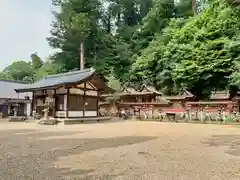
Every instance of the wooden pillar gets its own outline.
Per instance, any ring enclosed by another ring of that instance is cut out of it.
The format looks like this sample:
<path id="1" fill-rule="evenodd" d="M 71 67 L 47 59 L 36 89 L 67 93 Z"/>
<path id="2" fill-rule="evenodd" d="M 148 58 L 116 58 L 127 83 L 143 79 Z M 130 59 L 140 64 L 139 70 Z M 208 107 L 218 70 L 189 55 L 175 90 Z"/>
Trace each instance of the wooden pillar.
<path id="1" fill-rule="evenodd" d="M 55 118 L 56 110 L 56 89 L 54 89 L 53 92 L 53 107 L 52 114 L 53 118 Z"/>
<path id="2" fill-rule="evenodd" d="M 67 94 L 66 97 L 67 95 L 66 101 L 67 99 L 66 106 L 66 118 L 70 117 L 69 116 L 69 88 L 67 88 Z"/>
<path id="3" fill-rule="evenodd" d="M 83 101 L 83 117 L 85 117 L 86 105 L 86 81 L 84 84 L 84 88 Z"/>
<path id="4" fill-rule="evenodd" d="M 99 102 L 100 96 L 99 95 L 99 91 L 97 91 L 97 103 L 96 101 L 97 105 L 97 116 L 99 116 Z"/>
<path id="5" fill-rule="evenodd" d="M 204 116 L 203 112 L 204 108 L 203 106 L 204 105 L 200 106 L 200 119 L 201 123 L 204 123 Z"/>
<path id="6" fill-rule="evenodd" d="M 35 104 L 35 100 L 34 97 L 35 99 L 34 95 L 34 91 L 32 94 L 32 99 L 31 110 L 31 114 L 30 112 L 31 116 L 33 116 L 33 112 Z"/>

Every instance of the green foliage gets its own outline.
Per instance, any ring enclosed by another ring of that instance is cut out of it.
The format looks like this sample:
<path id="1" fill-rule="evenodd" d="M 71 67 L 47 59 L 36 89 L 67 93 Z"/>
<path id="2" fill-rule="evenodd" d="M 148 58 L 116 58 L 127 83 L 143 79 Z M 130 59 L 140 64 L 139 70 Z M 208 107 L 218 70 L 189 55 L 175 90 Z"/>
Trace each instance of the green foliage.
<path id="1" fill-rule="evenodd" d="M 234 121 L 234 117 L 231 115 L 227 115 L 229 116 L 225 116 L 224 115 L 223 120 L 225 124 L 230 123 Z"/>
<path id="2" fill-rule="evenodd" d="M 32 54 L 30 55 L 32 62 L 31 61 L 32 65 L 32 68 L 36 70 L 37 69 L 41 68 L 43 64 L 43 62 L 39 56 L 38 57 L 37 53 Z"/>
<path id="3" fill-rule="evenodd" d="M 116 78 L 113 73 L 113 69 L 111 72 L 111 73 L 108 78 L 108 86 L 113 89 L 117 92 L 121 92 L 122 89 L 121 82 L 119 81 L 120 80 Z"/>
<path id="4" fill-rule="evenodd" d="M 24 61 L 16 61 L 9 66 L 4 69 L 1 73 L 1 77 L 4 79 L 8 79 L 22 81 L 28 80 L 26 81 L 32 82 L 34 77 L 33 76 L 34 71 L 30 63 L 28 63 Z"/>
<path id="5" fill-rule="evenodd" d="M 155 38 L 136 60 L 132 67 L 132 76 L 139 79 L 143 77 L 152 79 L 160 89 L 170 94 L 187 88 L 199 98 L 206 98 L 214 88 L 219 89 L 223 88 L 224 90 L 229 84 L 229 79 L 234 70 L 234 62 L 239 62 L 239 48 L 237 39 L 240 26 L 238 14 L 237 10 L 222 1 L 215 1 L 212 5 L 201 14 L 195 17 L 191 18 L 183 25 L 184 20 L 178 19 L 173 19 L 163 31 L 164 32 L 155 36 Z"/>
<path id="6" fill-rule="evenodd" d="M 120 99 L 119 93 L 121 92 L 122 88 L 121 82 L 119 81 L 114 74 L 114 72 L 112 69 L 111 72 L 108 78 L 108 86 L 116 91 L 115 92 L 112 96 L 106 98 L 107 102 L 108 102 L 113 105 L 115 105 L 115 103 L 117 103 Z"/>
<path id="7" fill-rule="evenodd" d="M 126 26 L 133 26 L 137 23 L 138 19 L 130 18 L 131 15 L 136 13 L 135 11 L 131 13 L 131 9 L 127 8 L 135 8 L 130 1 L 123 0 L 119 1 L 108 0 L 108 5 L 106 10 L 106 5 L 101 4 L 100 0 L 77 0 L 61 1 L 54 4 L 60 8 L 60 12 L 54 14 L 56 19 L 53 23 L 51 33 L 51 37 L 48 38 L 49 44 L 54 48 L 60 48 L 61 52 L 57 53 L 51 58 L 58 64 L 62 64 L 64 69 L 68 71 L 79 67 L 79 50 L 80 42 L 84 40 L 85 56 L 85 67 L 94 67 L 98 73 L 99 72 L 105 75 L 109 74 L 111 69 L 113 69 L 119 78 L 124 79 L 122 75 L 127 73 L 131 65 L 130 59 L 132 55 L 129 43 L 124 40 L 123 36 L 113 35 L 114 31 L 116 28 L 119 33 L 128 29 Z M 118 16 L 124 17 L 123 19 L 119 19 L 117 27 L 113 25 L 113 21 L 117 21 Z"/>
<path id="8" fill-rule="evenodd" d="M 32 62 L 18 61 L 17 61 L 13 63 L 9 66 L 4 69 L 0 74 L 0 78 L 2 79 L 11 80 L 25 81 L 26 82 L 33 83 L 33 82 L 42 78 L 45 76 L 58 73 L 62 71 L 62 66 L 53 62 L 48 60 L 49 61 L 43 62 L 41 59 L 36 53 L 35 53 L 31 55 Z"/>
<path id="9" fill-rule="evenodd" d="M 175 11 L 176 15 L 174 16 L 179 17 L 186 17 L 193 16 L 194 12 L 193 14 L 192 7 L 192 0 L 179 0 L 179 3 L 178 1 L 176 5 L 176 9 Z"/>
<path id="10" fill-rule="evenodd" d="M 42 66 L 42 67 L 37 70 L 35 76 L 35 80 L 38 80 L 48 75 L 51 75 L 56 74 L 60 72 L 61 72 L 61 67 L 60 65 L 50 61 L 46 61 Z"/>
<path id="11" fill-rule="evenodd" d="M 8 67 L 0 74 L 0 78 L 32 81 L 37 80 L 47 75 L 61 72 L 70 71 L 79 67 L 80 58 L 79 51 L 80 43 L 84 41 L 85 67 L 94 67 L 97 72 L 109 77 L 109 85 L 118 91 L 121 89 L 121 83 L 125 83 L 130 81 L 134 84 L 140 84 L 144 80 L 154 83 L 157 88 L 168 94 L 175 94 L 186 89 L 190 91 L 200 99 L 207 98 L 213 89 L 224 89 L 229 88 L 231 92 L 233 88 L 236 92 L 236 87 L 240 88 L 240 69 L 239 65 L 240 57 L 240 39 L 239 2 L 228 0 L 197 0 L 197 14 L 194 15 L 192 8 L 192 0 L 103 0 L 53 0 L 53 4 L 57 7 L 59 11 L 54 13 L 55 19 L 52 25 L 51 36 L 47 39 L 51 48 L 61 49 L 50 58 L 52 61 L 43 62 L 39 56 L 35 53 L 31 55 L 32 62 L 28 63 L 22 61 L 16 62 Z"/>
<path id="12" fill-rule="evenodd" d="M 146 15 L 143 19 L 142 21 L 142 25 L 139 27 L 137 29 L 133 35 L 132 40 L 134 43 L 134 50 L 137 54 L 142 49 L 146 48 L 151 41 L 154 37 L 155 33 L 159 33 L 167 24 L 170 18 L 174 16 L 175 5 L 174 4 L 174 0 L 154 0 L 153 3 L 153 7 Z"/>

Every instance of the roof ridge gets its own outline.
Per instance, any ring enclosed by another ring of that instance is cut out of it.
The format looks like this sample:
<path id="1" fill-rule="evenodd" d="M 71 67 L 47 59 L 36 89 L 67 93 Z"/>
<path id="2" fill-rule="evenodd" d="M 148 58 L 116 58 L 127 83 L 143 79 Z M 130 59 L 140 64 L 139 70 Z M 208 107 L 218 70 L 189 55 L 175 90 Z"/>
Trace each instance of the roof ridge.
<path id="1" fill-rule="evenodd" d="M 87 69 L 75 71 L 72 71 L 58 74 L 50 75 L 43 77 L 46 78 L 52 78 L 64 76 L 74 75 L 75 74 L 84 73 L 89 71 L 90 73 L 91 69 L 92 68 L 89 68 Z"/>

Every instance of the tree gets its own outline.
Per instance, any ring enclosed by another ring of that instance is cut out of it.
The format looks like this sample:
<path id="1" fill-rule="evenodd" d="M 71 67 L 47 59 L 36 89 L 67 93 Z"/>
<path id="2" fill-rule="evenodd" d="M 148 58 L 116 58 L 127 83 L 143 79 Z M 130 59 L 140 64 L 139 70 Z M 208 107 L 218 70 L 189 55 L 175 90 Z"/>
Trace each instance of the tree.
<path id="1" fill-rule="evenodd" d="M 120 91 L 121 93 L 122 87 L 120 80 L 118 79 L 117 78 L 114 74 L 114 70 L 112 69 L 110 74 L 108 78 L 107 77 L 108 81 L 108 86 L 113 89 L 117 92 L 119 93 Z"/>
<path id="2" fill-rule="evenodd" d="M 61 72 L 61 65 L 48 60 L 48 61 L 45 62 L 42 66 L 42 67 L 37 70 L 35 76 L 35 80 L 38 80 L 48 75 L 56 74 L 60 72 Z"/>
<path id="3" fill-rule="evenodd" d="M 23 81 L 33 82 L 34 76 L 33 78 L 34 72 L 34 71 L 30 63 L 28 63 L 24 61 L 16 61 L 9 66 L 4 69 L 1 74 L 4 79 L 10 79 L 14 80 Z"/>
<path id="4" fill-rule="evenodd" d="M 169 26 L 164 29 L 162 33 L 157 34 L 154 40 L 150 44 L 137 59 L 132 68 L 132 77 L 138 77 L 139 80 L 142 77 L 147 77 L 153 80 L 157 86 L 169 94 L 174 93 L 183 89 L 187 89 L 196 95 L 199 99 L 207 97 L 213 89 L 225 89 L 229 84 L 229 80 L 230 76 L 233 72 L 235 61 L 239 61 L 239 55 L 236 51 L 237 46 L 231 47 L 237 42 L 238 32 L 240 27 L 238 15 L 238 10 L 221 0 L 217 0 L 211 5 L 204 12 L 199 15 L 189 19 L 186 23 L 182 19 L 172 20 L 169 24 Z"/>
<path id="5" fill-rule="evenodd" d="M 180 1 L 176 3 L 175 14 L 176 12 L 175 17 L 188 17 L 193 16 L 196 12 L 196 0 L 180 0 Z"/>
<path id="6" fill-rule="evenodd" d="M 106 98 L 107 101 L 111 106 L 112 107 L 111 112 L 115 114 L 117 113 L 117 110 L 116 105 L 119 101 L 120 100 L 120 96 L 119 93 L 121 92 L 122 88 L 122 86 L 120 80 L 116 78 L 115 74 L 114 76 L 114 72 L 112 69 L 111 72 L 108 78 L 108 86 L 116 91 L 115 92 L 115 93 L 110 96 Z"/>
<path id="7" fill-rule="evenodd" d="M 96 55 L 96 49 L 99 43 L 99 33 L 101 16 L 101 12 L 102 8 L 99 0 L 68 0 L 70 1 L 59 0 L 58 2 L 54 2 L 54 5 L 60 9 L 60 12 L 55 12 L 54 14 L 56 20 L 52 23 L 51 37 L 48 38 L 48 41 L 51 47 L 61 49 L 61 52 L 57 53 L 53 56 L 53 59 L 63 65 L 65 69 L 69 70 L 74 69 L 79 66 L 79 50 L 80 42 L 84 40 L 85 52 L 85 66 L 88 67 L 93 66 L 94 62 L 94 58 Z"/>
<path id="8" fill-rule="evenodd" d="M 154 0 L 153 3 L 153 7 L 146 15 L 142 20 L 142 24 L 135 32 L 132 39 L 134 43 L 134 52 L 138 53 L 143 49 L 147 47 L 150 41 L 151 42 L 152 41 L 156 33 L 158 33 L 162 31 L 162 30 L 167 24 L 170 18 L 172 18 L 174 14 L 174 10 L 175 6 L 174 4 L 174 0 Z"/>
<path id="9" fill-rule="evenodd" d="M 34 53 L 30 55 L 31 59 L 31 62 L 33 69 L 37 70 L 38 69 L 42 67 L 43 63 L 43 62 L 39 56 L 38 57 L 37 53 Z"/>

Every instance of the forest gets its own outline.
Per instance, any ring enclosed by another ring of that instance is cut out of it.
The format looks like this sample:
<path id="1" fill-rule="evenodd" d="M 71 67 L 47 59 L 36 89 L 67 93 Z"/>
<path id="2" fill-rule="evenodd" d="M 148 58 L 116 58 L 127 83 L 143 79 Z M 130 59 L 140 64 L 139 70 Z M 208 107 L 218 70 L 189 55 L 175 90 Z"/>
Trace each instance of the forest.
<path id="1" fill-rule="evenodd" d="M 46 39 L 52 48 L 59 50 L 46 60 L 42 60 L 37 53 L 30 54 L 31 62 L 21 61 L 16 61 L 11 65 L 5 68 L 0 74 L 0 78 L 31 82 L 38 80 L 47 75 L 79 69 L 79 51 L 80 43 L 84 41 L 85 67 L 93 67 L 98 72 L 112 81 L 119 82 L 122 86 L 127 85 L 138 87 L 144 82 L 150 83 L 166 94 L 170 95 L 186 90 L 190 91 L 199 99 L 207 98 L 213 90 L 228 90 L 233 91 L 240 88 L 240 8 L 240 2 L 232 0 L 51 0 L 57 11 L 53 12 L 55 19 L 52 23 L 52 28 L 50 32 L 50 36 Z"/>

